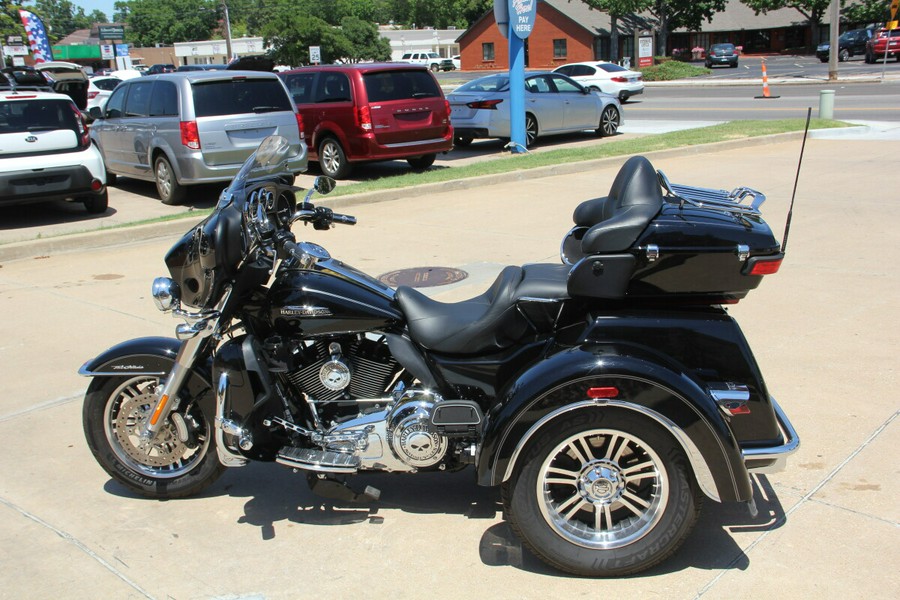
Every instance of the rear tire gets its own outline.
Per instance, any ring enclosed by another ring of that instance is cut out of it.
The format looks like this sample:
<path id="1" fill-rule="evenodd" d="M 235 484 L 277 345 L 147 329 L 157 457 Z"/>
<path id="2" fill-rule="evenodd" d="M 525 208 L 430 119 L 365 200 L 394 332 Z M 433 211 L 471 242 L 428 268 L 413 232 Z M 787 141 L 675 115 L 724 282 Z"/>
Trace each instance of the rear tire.
<path id="1" fill-rule="evenodd" d="M 93 214 L 100 214 L 105 212 L 108 208 L 108 190 L 104 189 L 100 195 L 94 195 L 81 198 L 88 213 Z"/>
<path id="2" fill-rule="evenodd" d="M 415 170 L 419 171 L 427 169 L 436 161 L 436 154 L 432 153 L 417 157 L 411 157 L 407 159 L 408 164 Z"/>
<path id="3" fill-rule="evenodd" d="M 324 175 L 337 179 L 343 179 L 347 177 L 352 169 L 341 146 L 334 138 L 328 137 L 323 140 L 320 145 L 318 150 L 318 154 L 320 169 Z"/>
<path id="4" fill-rule="evenodd" d="M 176 205 L 182 202 L 186 195 L 186 188 L 178 183 L 175 173 L 168 159 L 164 155 L 160 155 L 155 161 L 154 166 L 155 179 L 158 192 L 162 203 L 166 205 Z"/>
<path id="5" fill-rule="evenodd" d="M 106 179 L 107 185 L 115 185 L 117 181 L 117 174 L 112 172 L 106 171 Z"/>
<path id="6" fill-rule="evenodd" d="M 454 139 L 454 145 L 460 147 L 467 147 L 471 145 L 474 139 L 473 137 L 469 136 L 456 136 Z"/>
<path id="7" fill-rule="evenodd" d="M 96 460 L 109 475 L 128 489 L 147 497 L 159 499 L 183 497 L 197 494 L 215 481 L 224 470 L 217 457 L 212 420 L 200 410 L 195 398 L 184 398 L 178 412 L 188 436 L 187 442 L 180 441 L 171 417 L 146 452 L 139 447 L 139 431 L 149 414 L 155 400 L 155 389 L 159 384 L 158 377 L 140 376 L 98 377 L 93 379 L 86 394 L 83 409 L 83 427 L 88 445 Z"/>
<path id="8" fill-rule="evenodd" d="M 502 488 L 504 510 L 512 529 L 541 560 L 558 569 L 581 576 L 625 576 L 648 569 L 672 555 L 688 536 L 699 514 L 701 498 L 682 449 L 671 435 L 655 422 L 628 410 L 605 409 L 588 412 L 580 411 L 551 423 L 537 432 L 518 461 L 514 475 Z"/>

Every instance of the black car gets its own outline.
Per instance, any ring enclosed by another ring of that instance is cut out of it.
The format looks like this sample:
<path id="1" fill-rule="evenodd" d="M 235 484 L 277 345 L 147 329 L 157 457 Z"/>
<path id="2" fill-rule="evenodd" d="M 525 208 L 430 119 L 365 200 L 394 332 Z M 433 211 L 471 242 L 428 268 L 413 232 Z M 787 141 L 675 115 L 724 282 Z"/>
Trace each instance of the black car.
<path id="1" fill-rule="evenodd" d="M 841 35 L 838 41 L 839 47 L 838 60 L 843 62 L 855 55 L 861 55 L 865 54 L 866 45 L 873 35 L 872 29 L 857 29 L 848 31 Z M 822 62 L 828 62 L 830 53 L 830 43 L 826 42 L 818 45 L 816 55 Z"/>
<path id="2" fill-rule="evenodd" d="M 176 68 L 174 64 L 153 64 L 145 73 L 145 75 L 152 75 L 166 73 L 171 73 L 176 71 Z"/>
<path id="3" fill-rule="evenodd" d="M 738 65 L 738 52 L 734 45 L 730 43 L 713 44 L 706 53 L 705 65 L 708 69 L 715 65 L 726 65 L 735 69 Z"/>

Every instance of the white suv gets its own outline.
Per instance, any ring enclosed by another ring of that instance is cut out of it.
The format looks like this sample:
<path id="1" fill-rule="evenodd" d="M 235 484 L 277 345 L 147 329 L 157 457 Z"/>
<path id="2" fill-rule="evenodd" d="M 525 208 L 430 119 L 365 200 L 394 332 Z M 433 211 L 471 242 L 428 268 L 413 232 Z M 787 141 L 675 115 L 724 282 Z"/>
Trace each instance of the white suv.
<path id="1" fill-rule="evenodd" d="M 440 71 L 441 67 L 442 57 L 435 52 L 416 52 L 412 53 L 404 53 L 399 62 L 403 62 L 413 64 L 420 64 L 424 65 L 434 72 Z"/>
<path id="2" fill-rule="evenodd" d="M 0 82 L 0 127 L 0 206 L 57 200 L 61 199 L 82 202 L 90 213 L 101 213 L 107 211 L 108 203 L 105 169 L 101 154 L 91 140 L 82 114 L 68 95 L 39 91 L 10 91 L 6 81 Z"/>

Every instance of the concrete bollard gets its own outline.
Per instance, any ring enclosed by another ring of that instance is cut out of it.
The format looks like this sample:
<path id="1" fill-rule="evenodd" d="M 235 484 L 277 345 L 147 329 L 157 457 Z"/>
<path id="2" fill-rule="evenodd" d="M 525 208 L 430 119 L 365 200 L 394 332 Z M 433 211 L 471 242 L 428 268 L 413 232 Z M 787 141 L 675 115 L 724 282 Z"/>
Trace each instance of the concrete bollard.
<path id="1" fill-rule="evenodd" d="M 835 90 L 820 90 L 819 107 L 819 118 L 831 120 L 834 114 L 834 104 Z"/>

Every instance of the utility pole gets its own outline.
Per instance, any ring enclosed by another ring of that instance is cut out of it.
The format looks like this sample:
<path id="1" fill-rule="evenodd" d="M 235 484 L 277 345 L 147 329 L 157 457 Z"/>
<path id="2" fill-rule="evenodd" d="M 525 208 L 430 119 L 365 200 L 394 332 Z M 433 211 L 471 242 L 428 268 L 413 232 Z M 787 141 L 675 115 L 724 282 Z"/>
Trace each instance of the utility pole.
<path id="1" fill-rule="evenodd" d="M 232 41 L 229 12 L 228 7 L 225 1 L 223 0 L 222 5 L 224 9 L 225 27 L 226 55 L 226 63 L 230 62 L 233 58 L 232 47 Z"/>
<path id="2" fill-rule="evenodd" d="M 829 9 L 830 29 L 829 44 L 830 42 L 829 57 L 829 68 L 828 81 L 836 81 L 838 77 L 838 55 L 840 51 L 839 44 L 839 27 L 840 11 L 839 0 L 831 0 Z"/>

